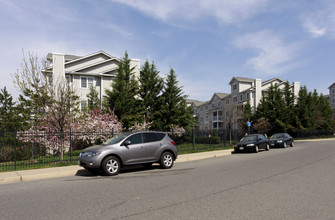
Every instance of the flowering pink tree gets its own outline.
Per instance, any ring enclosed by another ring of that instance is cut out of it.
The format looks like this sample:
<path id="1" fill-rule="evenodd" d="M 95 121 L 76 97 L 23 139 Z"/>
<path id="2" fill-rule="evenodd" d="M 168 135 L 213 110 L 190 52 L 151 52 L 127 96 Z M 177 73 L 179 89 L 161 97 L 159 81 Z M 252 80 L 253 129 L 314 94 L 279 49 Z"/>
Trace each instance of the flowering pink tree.
<path id="1" fill-rule="evenodd" d="M 113 134 L 121 132 L 123 128 L 121 122 L 118 121 L 114 113 L 108 109 L 96 109 L 84 113 L 78 118 L 69 123 L 64 127 L 63 131 L 59 131 L 55 125 L 57 121 L 52 114 L 45 113 L 39 123 L 28 131 L 18 133 L 18 137 L 20 141 L 28 143 L 38 143 L 47 147 L 50 153 L 50 154 L 56 151 L 61 153 L 61 160 L 63 160 L 63 154 L 69 146 L 70 142 L 70 133 L 75 133 L 71 140 L 81 140 L 89 144 L 93 144 L 98 139 L 102 142 L 111 137 Z"/>
<path id="2" fill-rule="evenodd" d="M 103 142 L 112 136 L 113 134 L 121 132 L 123 128 L 121 122 L 120 123 L 114 113 L 109 109 L 105 109 L 99 108 L 101 109 L 95 109 L 85 113 L 74 123 L 71 129 L 75 132 L 80 132 L 84 135 L 79 135 L 77 138 L 82 140 L 92 145 L 97 139 L 101 142 Z M 101 134 L 103 131 L 104 135 Z"/>

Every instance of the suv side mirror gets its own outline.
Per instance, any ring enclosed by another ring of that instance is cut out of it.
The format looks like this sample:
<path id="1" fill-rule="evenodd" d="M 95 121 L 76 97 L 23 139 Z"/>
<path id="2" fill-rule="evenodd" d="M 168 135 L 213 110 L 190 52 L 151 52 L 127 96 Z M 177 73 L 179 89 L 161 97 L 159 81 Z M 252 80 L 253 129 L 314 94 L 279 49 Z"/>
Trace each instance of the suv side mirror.
<path id="1" fill-rule="evenodd" d="M 124 142 L 125 147 L 126 146 L 127 146 L 131 144 L 131 141 L 127 140 Z"/>

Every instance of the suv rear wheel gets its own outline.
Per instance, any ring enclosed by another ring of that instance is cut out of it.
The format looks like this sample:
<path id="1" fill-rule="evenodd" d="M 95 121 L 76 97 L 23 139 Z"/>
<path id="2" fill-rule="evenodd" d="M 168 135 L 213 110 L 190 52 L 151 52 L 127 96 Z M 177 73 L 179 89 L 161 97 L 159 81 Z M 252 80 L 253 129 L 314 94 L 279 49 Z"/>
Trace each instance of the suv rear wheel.
<path id="1" fill-rule="evenodd" d="M 121 165 L 119 159 L 113 156 L 109 156 L 103 160 L 102 166 L 103 170 L 104 171 L 106 175 L 110 176 L 117 175 L 119 173 Z"/>
<path id="2" fill-rule="evenodd" d="M 168 169 L 172 167 L 174 162 L 174 158 L 172 154 L 169 152 L 164 152 L 161 156 L 160 161 L 160 165 L 163 167 L 161 168 Z"/>

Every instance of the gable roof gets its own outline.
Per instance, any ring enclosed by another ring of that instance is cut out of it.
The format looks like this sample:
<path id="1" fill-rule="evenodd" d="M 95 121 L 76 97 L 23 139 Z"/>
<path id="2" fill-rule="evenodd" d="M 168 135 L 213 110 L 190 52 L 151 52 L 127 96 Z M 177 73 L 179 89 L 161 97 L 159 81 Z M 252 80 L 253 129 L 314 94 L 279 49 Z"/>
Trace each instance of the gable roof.
<path id="1" fill-rule="evenodd" d="M 267 80 L 263 82 L 262 81 L 262 86 L 267 85 L 265 84 L 273 83 L 275 81 L 279 81 L 278 85 L 279 83 L 279 85 L 285 82 L 279 78 L 275 77 L 277 78 L 274 78 Z"/>
<path id="2" fill-rule="evenodd" d="M 82 60 L 87 59 L 91 57 L 99 55 L 103 55 L 106 56 L 107 59 L 115 59 L 119 60 L 118 58 L 114 57 L 103 51 L 99 51 L 97 52 L 92 54 L 86 55 L 88 56 L 83 56 L 76 59 L 74 59 L 65 63 L 66 64 L 70 64 L 74 62 L 77 62 Z"/>
<path id="3" fill-rule="evenodd" d="M 223 99 L 230 95 L 231 94 L 225 93 L 214 93 L 211 99 L 210 98 L 210 102 L 215 98 L 213 97 L 217 96 L 221 99 Z"/>
<path id="4" fill-rule="evenodd" d="M 244 82 L 251 82 L 251 83 L 255 81 L 255 79 L 243 77 L 233 77 L 229 83 L 230 84 L 234 83 L 232 82 L 236 80 L 236 81 L 241 82 L 241 81 Z"/>
<path id="5" fill-rule="evenodd" d="M 334 83 L 328 87 L 328 89 L 333 88 L 331 87 L 335 86 L 335 83 Z"/>
<path id="6" fill-rule="evenodd" d="M 204 102 L 196 100 L 188 99 L 185 101 L 189 104 L 193 104 L 197 107 L 203 104 Z"/>

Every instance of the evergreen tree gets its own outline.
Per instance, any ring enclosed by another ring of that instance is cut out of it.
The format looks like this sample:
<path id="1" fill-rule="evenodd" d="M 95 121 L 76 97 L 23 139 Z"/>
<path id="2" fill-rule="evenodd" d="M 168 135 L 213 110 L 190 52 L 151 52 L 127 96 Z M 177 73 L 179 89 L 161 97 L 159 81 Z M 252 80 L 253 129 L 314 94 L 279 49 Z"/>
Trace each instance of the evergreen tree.
<path id="1" fill-rule="evenodd" d="M 243 109 L 242 114 L 242 119 L 243 127 L 246 129 L 248 129 L 247 123 L 252 121 L 253 116 L 252 111 L 251 105 L 250 103 L 250 99 L 248 99 L 246 104 Z"/>
<path id="2" fill-rule="evenodd" d="M 100 102 L 99 95 L 96 89 L 97 88 L 92 86 L 90 87 L 90 91 L 87 95 L 88 101 L 88 106 L 89 110 L 98 109 L 101 107 Z"/>
<path id="3" fill-rule="evenodd" d="M 12 97 L 8 92 L 5 86 L 4 88 L 0 90 L 0 131 L 5 130 L 12 131 L 16 129 L 16 127 L 19 127 L 20 121 L 17 114 L 15 104 Z"/>
<path id="4" fill-rule="evenodd" d="M 163 93 L 161 97 L 158 101 L 161 106 L 161 111 L 154 114 L 154 121 L 152 126 L 153 128 L 168 131 L 172 129 L 177 126 L 186 128 L 192 125 L 193 119 L 192 115 L 193 111 L 191 107 L 187 106 L 186 99 L 183 95 L 182 87 L 179 87 L 178 84 L 177 77 L 174 70 L 171 69 L 166 79 Z"/>
<path id="5" fill-rule="evenodd" d="M 284 111 L 283 113 L 284 117 L 282 123 L 283 121 L 283 127 L 285 132 L 287 132 L 291 133 L 295 130 L 297 123 L 296 124 L 297 119 L 297 116 L 295 110 L 295 98 L 291 90 L 291 89 L 290 85 L 288 81 L 286 81 L 283 93 L 284 97 L 284 103 L 285 103 L 284 107 Z"/>
<path id="6" fill-rule="evenodd" d="M 314 129 L 329 130 L 331 130 L 334 122 L 332 119 L 332 115 L 333 111 L 328 100 L 321 94 L 319 95 L 316 93 L 317 98 L 315 106 L 314 117 Z"/>
<path id="7" fill-rule="evenodd" d="M 272 83 L 269 88 L 263 95 L 259 105 L 257 109 L 256 118 L 257 121 L 261 119 L 262 117 L 262 120 L 266 120 L 270 123 L 272 128 L 270 132 L 272 133 L 281 132 L 284 130 L 284 124 L 285 116 L 284 114 L 285 102 L 283 98 L 283 94 L 279 88 L 278 84 L 273 85 Z"/>
<path id="8" fill-rule="evenodd" d="M 124 57 L 120 61 L 115 78 L 112 83 L 112 90 L 106 90 L 106 96 L 104 97 L 105 101 L 105 105 L 113 110 L 118 118 L 122 123 L 124 128 L 128 129 L 136 123 L 143 123 L 143 119 L 144 111 L 142 106 L 141 101 L 138 96 L 138 83 L 135 77 L 134 71 L 134 67 L 131 67 L 131 61 L 126 51 Z"/>
<path id="9" fill-rule="evenodd" d="M 151 122 L 153 118 L 154 113 L 161 110 L 160 109 L 159 103 L 158 101 L 160 97 L 164 84 L 163 78 L 159 77 L 159 72 L 153 62 L 152 62 L 151 66 L 148 61 L 147 59 L 146 61 L 142 67 L 140 73 L 140 79 L 139 77 L 140 87 L 139 93 L 141 100 L 142 98 L 143 105 L 146 112 L 145 114 L 148 122 Z"/>
<path id="10" fill-rule="evenodd" d="M 312 123 L 313 118 L 312 107 L 313 106 L 312 95 L 311 93 L 307 91 L 307 87 L 306 86 L 302 86 L 299 92 L 298 100 L 296 106 L 296 110 L 298 117 L 298 128 L 301 129 L 311 129 L 312 127 L 313 121 Z"/>

